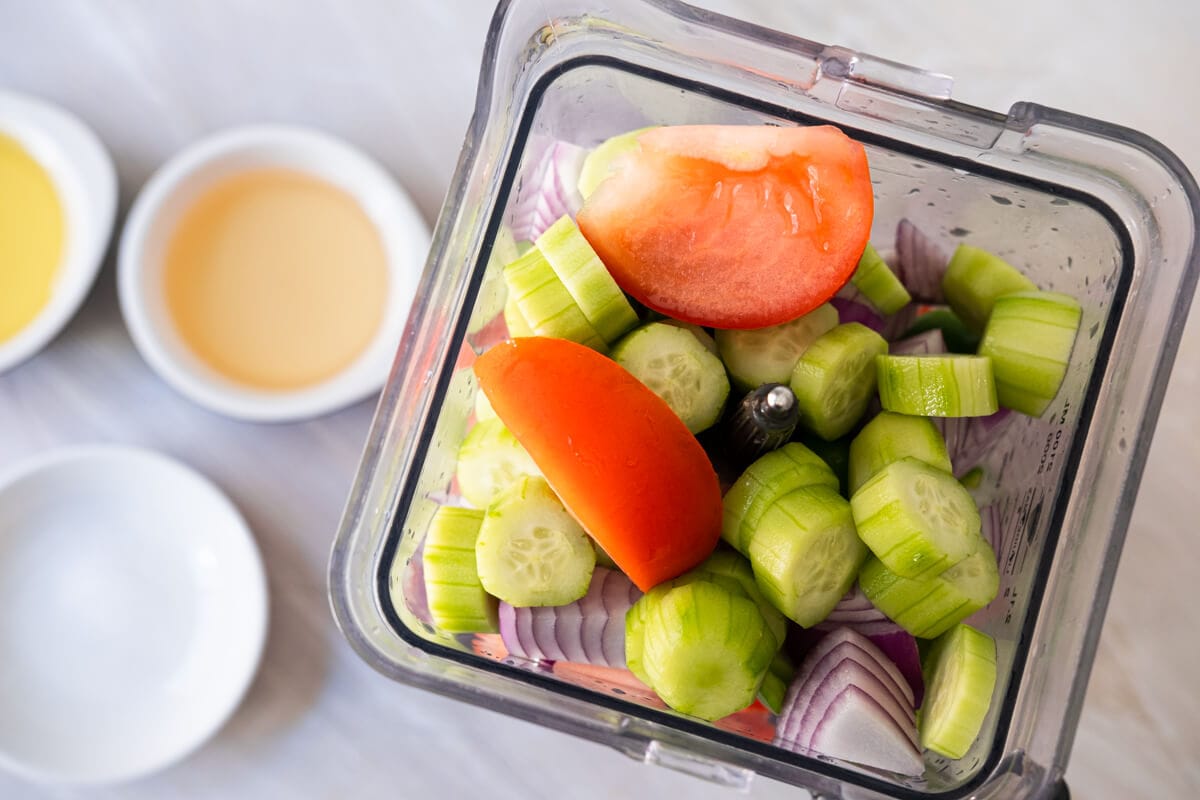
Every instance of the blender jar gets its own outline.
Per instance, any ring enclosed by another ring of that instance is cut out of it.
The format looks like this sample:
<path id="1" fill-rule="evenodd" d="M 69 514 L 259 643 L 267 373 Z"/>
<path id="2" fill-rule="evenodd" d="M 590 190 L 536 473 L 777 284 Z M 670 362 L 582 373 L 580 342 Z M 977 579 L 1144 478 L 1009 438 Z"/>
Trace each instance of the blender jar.
<path id="1" fill-rule="evenodd" d="M 1196 233 L 1200 199 L 1196 184 L 1174 154 L 1141 133 L 1031 103 L 1017 103 L 1006 115 L 953 102 L 951 79 L 865 54 L 784 35 L 667 0 L 509 0 L 498 7 L 487 40 L 476 108 L 393 371 L 380 404 L 331 558 L 330 593 L 336 619 L 353 647 L 376 669 L 392 678 L 616 747 L 623 752 L 728 784 L 745 785 L 756 772 L 837 797 L 1051 797 L 1058 791 L 1142 467 L 1197 275 Z M 983 730 L 966 757 L 953 761 L 929 755 L 923 779 L 902 778 L 846 763 L 793 753 L 771 745 L 769 721 L 743 713 L 711 725 L 679 714 L 603 671 L 541 665 L 506 657 L 491 637 L 449 636 L 422 623 L 411 613 L 405 571 L 453 477 L 457 447 L 469 421 L 476 389 L 470 364 L 496 308 L 485 287 L 498 276 L 487 258 L 527 161 L 548 137 L 586 147 L 643 125 L 690 123 L 835 124 L 866 146 L 877 197 L 872 241 L 890 242 L 899 219 L 906 217 L 949 247 L 962 239 L 996 253 L 1025 272 L 1041 288 L 1069 293 L 1082 303 L 1083 319 L 1067 376 L 1054 404 L 1040 419 L 1016 418 L 987 458 L 976 498 L 1000 518 L 1000 596 L 970 622 L 996 638 L 999 682 Z"/>

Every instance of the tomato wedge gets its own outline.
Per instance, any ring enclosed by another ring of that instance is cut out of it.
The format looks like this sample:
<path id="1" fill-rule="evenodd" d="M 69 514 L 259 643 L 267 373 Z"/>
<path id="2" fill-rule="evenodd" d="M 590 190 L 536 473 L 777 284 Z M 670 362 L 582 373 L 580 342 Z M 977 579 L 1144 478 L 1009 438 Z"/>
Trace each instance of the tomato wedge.
<path id="1" fill-rule="evenodd" d="M 758 328 L 793 320 L 829 299 L 850 278 L 868 241 L 875 205 L 865 149 L 835 127 L 678 126 L 652 129 L 638 136 L 638 147 L 615 162 L 613 175 L 601 182 L 577 216 L 577 224 L 621 287 L 651 309 L 691 323 L 720 328 Z"/>
<path id="2" fill-rule="evenodd" d="M 621 366 L 588 348 L 566 340 L 537 337 L 516 339 L 496 345 L 478 358 L 474 366 L 481 387 L 500 419 L 524 446 L 569 511 L 643 592 L 694 567 L 712 552 L 721 534 L 722 502 L 717 476 L 704 450 L 668 405 Z"/>

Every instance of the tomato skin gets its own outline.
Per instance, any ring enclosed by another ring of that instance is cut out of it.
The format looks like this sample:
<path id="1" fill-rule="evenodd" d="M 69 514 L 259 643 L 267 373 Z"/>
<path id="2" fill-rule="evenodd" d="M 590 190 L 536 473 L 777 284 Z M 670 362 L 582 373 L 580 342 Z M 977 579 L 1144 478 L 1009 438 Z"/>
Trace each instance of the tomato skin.
<path id="1" fill-rule="evenodd" d="M 638 137 L 638 147 L 615 165 L 615 173 L 598 186 L 577 216 L 579 227 L 622 288 L 650 308 L 690 323 L 719 328 L 758 328 L 790 321 L 827 301 L 851 276 L 868 240 L 875 206 L 865 149 L 833 126 L 783 128 L 767 126 L 677 126 L 652 129 Z"/>
<path id="2" fill-rule="evenodd" d="M 529 453 L 570 512 L 643 592 L 694 567 L 712 552 L 719 538 L 722 510 L 718 478 L 702 447 L 668 405 L 618 364 L 588 348 L 566 340 L 536 337 L 505 341 L 480 356 L 474 367 L 482 388 L 499 417 Z"/>

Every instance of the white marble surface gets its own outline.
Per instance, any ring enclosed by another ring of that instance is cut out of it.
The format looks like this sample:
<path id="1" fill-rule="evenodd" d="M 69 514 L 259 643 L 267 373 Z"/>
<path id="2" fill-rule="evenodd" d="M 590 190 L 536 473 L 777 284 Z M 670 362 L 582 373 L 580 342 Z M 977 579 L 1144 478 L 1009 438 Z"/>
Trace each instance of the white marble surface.
<path id="1" fill-rule="evenodd" d="M 111 260 L 78 318 L 38 358 L 0 377 L 0 468 L 58 444 L 100 441 L 142 444 L 182 457 L 211 476 L 237 501 L 255 529 L 270 572 L 272 627 L 263 667 L 241 710 L 213 741 L 184 763 L 132 785 L 92 790 L 35 787 L 0 774 L 0 798 L 394 798 L 487 796 L 501 798 L 729 797 L 728 791 L 635 763 L 603 748 L 389 683 L 369 670 L 345 647 L 328 614 L 324 580 L 327 552 L 370 416 L 370 403 L 309 423 L 272 427 L 232 423 L 196 408 L 167 389 L 135 354 L 116 310 Z M 226 125 L 264 121 L 306 122 L 341 135 L 378 157 L 407 187 L 431 222 L 437 213 L 471 108 L 490 0 L 138 1 L 0 0 L 0 85 L 41 95 L 73 109 L 97 130 L 119 163 L 123 210 L 155 166 L 184 143 Z M 817 39 L 948 72 L 958 79 L 956 98 L 999 109 L 1027 98 L 1124 123 L 1155 135 L 1200 171 L 1200 47 L 1200 6 L 1190 0 L 957 2 L 711 0 L 704 4 Z M 1122 562 L 1068 777 L 1078 798 L 1179 798 L 1200 796 L 1200 701 L 1193 678 L 1200 656 L 1200 608 L 1190 594 L 1200 580 L 1194 477 L 1200 470 L 1195 398 L 1200 388 L 1200 331 L 1194 323 L 1186 331 Z M 760 779 L 754 797 L 796 797 L 800 792 Z"/>

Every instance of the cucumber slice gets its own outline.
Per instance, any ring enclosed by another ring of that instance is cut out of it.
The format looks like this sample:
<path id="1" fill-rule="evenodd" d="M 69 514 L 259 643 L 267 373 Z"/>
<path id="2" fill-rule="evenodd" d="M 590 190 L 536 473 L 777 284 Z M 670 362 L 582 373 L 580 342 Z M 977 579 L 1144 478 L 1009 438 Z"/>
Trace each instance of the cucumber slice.
<path id="1" fill-rule="evenodd" d="M 475 544 L 484 515 L 483 511 L 442 505 L 435 512 L 425 539 L 423 559 L 424 581 L 430 614 L 435 626 L 449 633 L 498 632 L 497 600 L 482 588 L 477 569 Z"/>
<path id="2" fill-rule="evenodd" d="M 809 486 L 823 486 L 835 492 L 839 489 L 838 479 L 828 465 L 810 449 L 799 443 L 790 443 L 760 457 L 747 468 L 724 496 L 723 503 L 722 538 L 737 550 L 746 554 L 748 545 L 748 534 L 757 527 L 762 516 L 777 499 L 797 489 Z"/>
<path id="3" fill-rule="evenodd" d="M 649 686 L 651 681 L 643 666 L 644 638 L 644 625 L 647 608 L 673 586 L 669 583 L 654 588 L 636 601 L 626 614 L 625 621 L 625 644 L 626 666 L 641 682 Z"/>
<path id="4" fill-rule="evenodd" d="M 1014 292 L 1033 291 L 1037 288 L 1030 279 L 999 257 L 973 246 L 960 244 L 952 256 L 942 280 L 943 291 L 947 301 L 953 310 L 971 330 L 978 332 L 985 326 L 997 298 Z"/>
<path id="5" fill-rule="evenodd" d="M 472 427 L 459 448 L 456 469 L 456 476 L 460 494 L 470 503 L 479 508 L 486 508 L 500 491 L 508 487 L 521 475 L 540 475 L 540 471 L 528 453 L 498 418 L 479 421 Z"/>
<path id="6" fill-rule="evenodd" d="M 663 318 L 658 322 L 687 330 L 711 353 L 719 358 L 720 356 L 719 350 L 713 337 L 705 329 L 698 325 L 671 318 Z"/>
<path id="7" fill-rule="evenodd" d="M 583 162 L 578 182 L 578 190 L 585 201 L 590 195 L 611 172 L 615 162 L 621 156 L 637 148 L 637 137 L 642 133 L 656 126 L 649 126 L 614 136 L 601 143 L 587 154 Z"/>
<path id="8" fill-rule="evenodd" d="M 980 537 L 973 554 L 930 580 L 913 580 L 901 577 L 890 571 L 876 558 L 868 559 L 859 574 L 859 586 L 877 608 L 915 637 L 930 639 L 935 638 L 989 604 L 998 595 L 999 579 L 996 557 L 988 543 Z"/>
<path id="9" fill-rule="evenodd" d="M 717 550 L 707 559 L 680 579 L 676 579 L 675 585 L 682 585 L 691 580 L 708 580 L 738 591 L 754 602 L 759 608 L 779 647 L 783 645 L 787 631 L 787 621 L 783 614 L 771 604 L 758 587 L 750 562 L 739 553 L 727 550 Z"/>
<path id="10" fill-rule="evenodd" d="M 809 627 L 823 620 L 852 585 L 868 551 L 856 534 L 849 503 L 832 490 L 823 486 L 810 486 L 795 490 L 779 499 L 765 512 L 755 528 L 744 536 L 755 577 L 765 596 L 788 617 L 803 627 Z"/>
<path id="11" fill-rule="evenodd" d="M 638 323 L 638 317 L 622 291 L 569 215 L 564 215 L 546 230 L 536 241 L 536 246 L 578 306 L 593 329 L 607 343 L 613 342 Z"/>
<path id="12" fill-rule="evenodd" d="M 925 417 L 909 416 L 886 411 L 879 414 L 864 426 L 851 443 L 849 453 L 849 486 L 851 495 L 864 483 L 886 465 L 905 457 L 913 457 L 946 472 L 953 472 L 944 438 L 932 421 Z"/>
<path id="13" fill-rule="evenodd" d="M 595 551 L 587 534 L 567 511 L 544 478 L 523 476 L 499 495 L 487 509 L 476 542 L 476 556 L 481 584 L 488 592 L 515 607 L 565 605 L 581 598 L 587 591 L 596 561 Z"/>
<path id="14" fill-rule="evenodd" d="M 718 421 L 730 390 L 729 382 L 722 363 L 688 330 L 663 323 L 650 323 L 637 329 L 620 340 L 612 352 L 613 359 L 664 400 L 681 419 L 692 433 L 697 433 L 710 427 Z"/>
<path id="15" fill-rule="evenodd" d="M 697 581 L 672 588 L 647 606 L 643 629 L 642 668 L 649 679 L 649 684 L 665 703 L 677 711 L 707 720 L 715 720 L 741 710 L 753 702 L 777 649 L 775 640 L 756 605 L 751 601 L 714 583 Z"/>
<path id="16" fill-rule="evenodd" d="M 772 713 L 777 715 L 781 714 L 788 687 L 795 674 L 795 667 L 784 652 L 780 650 L 771 662 L 758 693 L 758 698 Z"/>
<path id="17" fill-rule="evenodd" d="M 524 317 L 513 296 L 509 294 L 504 306 L 503 313 L 509 338 L 524 337 L 536 335 L 529 323 Z"/>
<path id="18" fill-rule="evenodd" d="M 837 310 L 831 304 L 823 304 L 809 313 L 789 322 L 770 327 L 748 330 L 716 330 L 715 340 L 722 359 L 736 387 L 743 392 L 752 390 L 765 383 L 787 383 L 799 358 L 818 338 L 834 328 L 838 322 Z"/>
<path id="19" fill-rule="evenodd" d="M 952 759 L 959 759 L 966 755 L 981 729 L 991 704 L 997 677 L 995 642 L 989 635 L 961 623 L 938 639 L 923 660 L 923 667 L 926 695 L 919 722 L 920 739 L 922 747 Z"/>
<path id="20" fill-rule="evenodd" d="M 941 330 L 947 349 L 952 353 L 975 354 L 981 338 L 978 333 L 970 330 L 954 312 L 947 308 L 938 308 L 918 316 L 901 338 L 906 338 L 935 329 Z"/>
<path id="21" fill-rule="evenodd" d="M 539 250 L 535 247 L 503 269 L 511 299 L 533 332 L 538 335 L 571 340 L 607 354 L 607 344 L 591 325 L 577 303 Z"/>
<path id="22" fill-rule="evenodd" d="M 1010 294 L 996 300 L 979 347 L 979 355 L 992 358 L 999 404 L 1034 417 L 1041 416 L 1057 394 L 1066 374 L 1081 318 L 1081 307 L 1073 297 L 1058 293 L 1038 291 Z"/>
<path id="23" fill-rule="evenodd" d="M 981 533 L 980 515 L 974 501 L 964 487 L 950 474 L 910 456 L 886 465 L 852 495 L 850 504 L 859 537 L 888 569 L 902 577 L 917 579 L 933 578 L 966 558 L 974 552 Z"/>
<path id="24" fill-rule="evenodd" d="M 912 301 L 911 295 L 873 246 L 868 243 L 851 278 L 853 284 L 875 308 L 885 315 L 894 314 Z"/>
<path id="25" fill-rule="evenodd" d="M 991 358 L 959 355 L 888 356 L 877 358 L 878 387 L 881 404 L 885 410 L 909 415 L 941 417 L 966 417 L 987 416 L 998 411 L 996 388 Z"/>
<path id="26" fill-rule="evenodd" d="M 833 440 L 847 434 L 864 414 L 876 387 L 875 357 L 888 353 L 888 343 L 875 332 L 857 322 L 837 326 L 814 341 L 797 362 L 790 378 L 790 385 L 797 398 L 802 425 L 826 440 Z"/>

